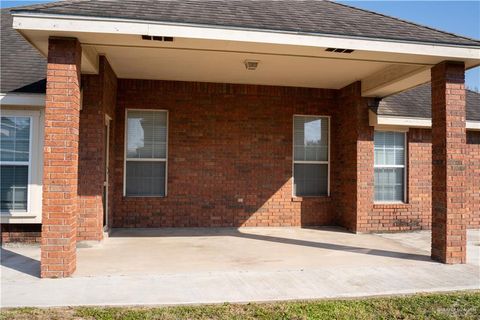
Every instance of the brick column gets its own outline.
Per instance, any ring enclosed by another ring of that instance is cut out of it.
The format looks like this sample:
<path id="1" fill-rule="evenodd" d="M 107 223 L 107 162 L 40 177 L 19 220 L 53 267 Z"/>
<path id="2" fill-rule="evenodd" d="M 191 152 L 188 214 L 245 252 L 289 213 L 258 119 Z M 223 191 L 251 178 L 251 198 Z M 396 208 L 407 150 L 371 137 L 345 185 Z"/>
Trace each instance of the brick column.
<path id="1" fill-rule="evenodd" d="M 355 82 L 340 90 L 337 113 L 334 120 L 336 124 L 332 132 L 337 144 L 333 157 L 332 166 L 336 179 L 332 181 L 333 187 L 332 197 L 336 203 L 337 221 L 340 225 L 353 232 L 368 232 L 368 215 L 373 201 L 374 179 L 373 167 L 374 163 L 373 152 L 373 142 L 374 130 L 369 125 L 368 114 L 369 116 L 368 99 L 361 97 L 361 82 Z"/>
<path id="2" fill-rule="evenodd" d="M 79 122 L 80 98 L 80 81 L 81 47 L 77 39 L 63 38 L 50 38 L 49 43 L 47 73 L 47 83 L 45 109 L 45 131 L 44 154 L 42 229 L 41 258 L 41 277 L 53 278 L 70 276 L 76 269 L 76 238 L 77 214 L 77 189 Z"/>
<path id="3" fill-rule="evenodd" d="M 466 259 L 466 227 L 464 219 L 465 209 L 465 194 L 466 190 L 465 169 L 466 134 L 465 123 L 465 111 L 464 64 L 453 62 L 442 62 L 431 69 L 432 85 L 432 259 L 448 264 L 465 263 Z"/>

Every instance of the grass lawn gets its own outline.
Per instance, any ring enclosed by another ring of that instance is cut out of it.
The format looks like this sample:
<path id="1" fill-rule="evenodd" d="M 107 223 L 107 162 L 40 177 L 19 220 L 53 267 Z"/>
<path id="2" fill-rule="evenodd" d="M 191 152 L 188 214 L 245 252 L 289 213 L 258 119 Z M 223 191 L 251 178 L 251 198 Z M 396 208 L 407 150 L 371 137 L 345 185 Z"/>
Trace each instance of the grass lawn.
<path id="1" fill-rule="evenodd" d="M 53 308 L 47 309 L 31 308 L 6 309 L 1 311 L 0 319 L 85 319 L 126 319 L 130 320 L 137 319 L 246 319 L 386 319 L 480 319 L 480 292 L 461 292 L 445 294 L 423 294 L 399 297 L 371 298 L 344 300 L 331 300 L 267 303 L 234 304 L 164 307 L 85 307 Z"/>

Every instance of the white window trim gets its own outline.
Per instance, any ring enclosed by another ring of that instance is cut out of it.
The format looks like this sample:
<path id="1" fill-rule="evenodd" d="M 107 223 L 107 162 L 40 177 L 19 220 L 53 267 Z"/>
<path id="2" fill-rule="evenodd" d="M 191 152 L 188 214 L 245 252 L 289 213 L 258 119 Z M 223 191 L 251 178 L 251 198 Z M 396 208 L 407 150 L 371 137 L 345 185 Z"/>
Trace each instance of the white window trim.
<path id="1" fill-rule="evenodd" d="M 41 94 L 19 93 L 0 93 L 0 104 L 3 106 L 9 105 L 12 106 L 29 106 L 44 107 L 45 103 L 45 98 L 46 98 L 45 94 Z"/>
<path id="2" fill-rule="evenodd" d="M 398 130 L 392 129 L 375 129 L 375 131 L 382 132 L 392 132 L 403 133 L 404 137 L 404 165 L 376 165 L 374 160 L 374 168 L 404 168 L 404 186 L 403 201 L 379 201 L 375 200 L 375 191 L 374 194 L 374 204 L 387 204 L 385 205 L 392 204 L 407 204 L 408 200 L 408 194 L 407 196 L 408 188 L 408 140 L 407 131 L 399 129 Z M 375 151 L 374 154 L 375 157 Z M 374 187 L 375 190 L 375 184 Z"/>
<path id="3" fill-rule="evenodd" d="M 330 197 L 330 173 L 331 167 L 330 163 L 331 157 L 330 155 L 331 151 L 331 116 L 320 115 L 316 115 L 294 114 L 292 118 L 292 198 L 315 198 Z M 295 160 L 295 135 L 294 120 L 296 116 L 302 117 L 323 118 L 327 118 L 328 128 L 328 161 L 309 161 Z M 327 195 L 307 196 L 296 196 L 294 188 L 295 184 L 294 177 L 294 164 L 327 164 Z"/>
<path id="4" fill-rule="evenodd" d="M 29 155 L 29 161 L 22 162 L 8 161 L 0 161 L 0 165 L 28 165 L 27 209 L 26 212 L 16 211 L 0 211 L 1 223 L 40 223 L 42 216 L 42 179 L 43 157 L 43 126 L 40 126 L 41 121 L 41 112 L 37 110 L 2 109 L 1 116 L 24 117 L 30 118 Z"/>
<path id="5" fill-rule="evenodd" d="M 168 110 L 164 109 L 145 109 L 129 108 L 125 108 L 124 134 L 124 155 L 123 178 L 123 197 L 132 198 L 163 198 L 167 197 L 168 193 L 168 148 L 169 140 L 168 142 L 169 130 L 169 114 Z M 158 112 L 162 112 L 166 113 L 166 153 L 165 158 L 150 159 L 142 158 L 133 158 L 127 159 L 127 153 L 128 143 L 127 139 L 128 135 L 128 111 L 139 111 Z M 149 195 L 133 196 L 126 196 L 126 167 L 127 161 L 152 161 L 165 162 L 165 196 L 153 196 Z"/>

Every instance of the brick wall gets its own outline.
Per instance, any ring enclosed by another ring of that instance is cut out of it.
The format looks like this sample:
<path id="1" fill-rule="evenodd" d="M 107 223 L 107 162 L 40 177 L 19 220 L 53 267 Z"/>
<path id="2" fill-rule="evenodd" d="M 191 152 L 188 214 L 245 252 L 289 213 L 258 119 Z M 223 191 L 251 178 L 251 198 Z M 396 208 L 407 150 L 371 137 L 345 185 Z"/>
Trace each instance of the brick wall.
<path id="1" fill-rule="evenodd" d="M 332 139 L 334 147 L 333 151 L 332 168 L 336 178 L 332 182 L 332 196 L 335 207 L 336 222 L 340 225 L 352 231 L 356 230 L 357 212 L 357 148 L 356 143 L 358 134 L 356 129 L 357 125 L 357 119 L 355 115 L 356 109 L 356 96 L 358 96 L 359 84 L 353 84 L 341 90 L 340 89 L 338 107 L 335 116 L 332 120 L 333 132 Z"/>
<path id="2" fill-rule="evenodd" d="M 480 131 L 467 131 L 466 160 L 466 174 L 467 192 L 465 197 L 467 206 L 466 209 L 466 219 L 468 228 L 480 228 Z"/>
<path id="3" fill-rule="evenodd" d="M 119 80 L 116 120 L 115 185 L 113 226 L 118 227 L 278 226 L 321 225 L 334 223 L 331 209 L 331 198 L 305 198 L 292 201 L 292 122 L 293 114 L 332 115 L 336 105 L 336 91 L 328 90 L 259 86 L 161 81 Z M 164 109 L 169 111 L 168 197 L 164 198 L 123 198 L 124 136 L 125 108 Z M 332 172 L 332 182 L 336 178 Z"/>
<path id="4" fill-rule="evenodd" d="M 77 233 L 78 240 L 101 240 L 103 236 L 103 222 L 104 218 L 103 197 L 105 166 L 105 138 L 105 116 L 108 115 L 114 122 L 117 88 L 116 77 L 105 57 L 100 57 L 98 75 L 86 75 L 82 76 L 83 90 L 83 105 L 80 114 L 79 168 L 78 194 L 79 210 Z M 115 138 L 113 126 L 110 127 L 110 159 L 112 166 L 114 157 L 113 151 Z M 111 186 L 108 193 L 113 197 L 113 186 Z M 109 209 L 111 209 L 112 197 L 109 203 Z M 111 210 L 107 210 L 110 216 Z"/>
<path id="5" fill-rule="evenodd" d="M 117 80 L 106 59 L 101 58 L 99 76 L 83 76 L 84 104 L 81 113 L 79 164 L 79 213 L 77 236 L 79 240 L 101 240 L 103 216 L 102 193 L 104 166 L 104 114 L 113 118 L 110 130 L 110 180 L 109 219 L 113 227 L 252 226 L 298 226 L 339 224 L 351 230 L 361 232 L 431 229 L 431 129 L 410 129 L 408 133 L 408 203 L 395 205 L 373 204 L 373 130 L 368 124 L 367 100 L 360 98 L 359 84 L 353 84 L 339 91 L 295 88 L 160 81 L 120 80 L 117 100 Z M 123 168 L 125 108 L 169 109 L 169 143 L 168 198 L 123 198 Z M 331 197 L 311 198 L 292 198 L 292 118 L 294 114 L 314 114 L 331 116 Z M 466 150 L 467 168 L 466 216 L 469 228 L 480 228 L 480 132 L 470 132 Z M 2 238 L 4 242 L 38 240 L 38 234 L 28 225 L 16 225 L 12 230 L 2 226 Z"/>
<path id="6" fill-rule="evenodd" d="M 337 178 L 333 183 L 335 187 L 333 195 L 336 211 L 337 223 L 353 232 L 362 232 L 368 229 L 369 210 L 373 200 L 373 128 L 369 126 L 368 117 L 368 99 L 361 97 L 361 82 L 356 82 L 340 90 L 336 119 L 335 138 L 335 149 L 334 168 Z"/>
<path id="7" fill-rule="evenodd" d="M 417 129 L 411 128 L 406 136 L 408 141 L 407 156 L 408 165 L 407 170 L 408 177 L 407 180 L 407 203 L 403 204 L 370 204 L 368 218 L 366 221 L 365 231 L 402 231 L 428 229 L 431 227 L 431 172 L 432 168 L 431 153 L 431 130 Z"/>
<path id="8" fill-rule="evenodd" d="M 1 224 L 1 243 L 41 243 L 41 224 Z"/>

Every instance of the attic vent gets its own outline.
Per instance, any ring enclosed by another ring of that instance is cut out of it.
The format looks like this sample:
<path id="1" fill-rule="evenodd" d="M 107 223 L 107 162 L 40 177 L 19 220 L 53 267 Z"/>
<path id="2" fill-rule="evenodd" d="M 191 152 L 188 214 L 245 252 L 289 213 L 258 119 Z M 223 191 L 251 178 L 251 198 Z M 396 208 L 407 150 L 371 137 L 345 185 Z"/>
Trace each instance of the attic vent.
<path id="1" fill-rule="evenodd" d="M 328 48 L 324 50 L 328 52 L 343 53 L 349 54 L 355 51 L 352 49 L 333 48 Z"/>
<path id="2" fill-rule="evenodd" d="M 143 35 L 141 36 L 142 40 L 151 40 L 156 41 L 173 42 L 174 40 L 174 38 L 173 37 L 165 36 L 155 36 Z"/>
<path id="3" fill-rule="evenodd" d="M 258 66 L 259 62 L 258 60 L 245 60 L 244 63 L 247 70 L 256 70 Z"/>

